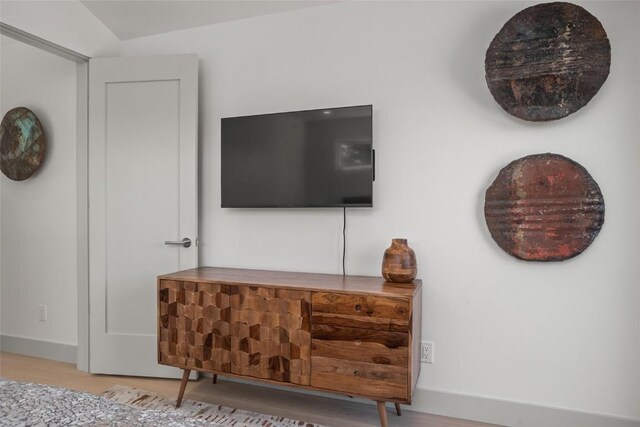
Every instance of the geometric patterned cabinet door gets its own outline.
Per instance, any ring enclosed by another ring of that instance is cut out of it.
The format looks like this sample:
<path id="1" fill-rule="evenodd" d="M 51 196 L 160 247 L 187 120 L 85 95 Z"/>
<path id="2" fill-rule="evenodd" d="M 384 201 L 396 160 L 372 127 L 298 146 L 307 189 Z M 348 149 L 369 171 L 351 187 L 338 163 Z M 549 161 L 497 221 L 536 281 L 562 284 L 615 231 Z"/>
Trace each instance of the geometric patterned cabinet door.
<path id="1" fill-rule="evenodd" d="M 377 402 L 382 427 L 387 427 L 386 402 L 393 402 L 400 416 L 400 404 L 411 404 L 420 371 L 421 308 L 422 296 L 420 279 L 409 283 L 390 283 L 379 277 L 338 275 L 202 267 L 158 276 L 158 363 L 184 369 L 177 401 L 180 405 L 191 370 L 214 373 L 214 383 L 218 375 L 248 378 L 301 388 L 369 398 Z"/>
<path id="2" fill-rule="evenodd" d="M 160 307 L 159 336 L 159 363 L 175 366 L 213 371 L 304 385 L 310 385 L 310 321 L 311 293 L 303 291 L 258 287 L 162 280 L 160 284 L 159 295 Z"/>

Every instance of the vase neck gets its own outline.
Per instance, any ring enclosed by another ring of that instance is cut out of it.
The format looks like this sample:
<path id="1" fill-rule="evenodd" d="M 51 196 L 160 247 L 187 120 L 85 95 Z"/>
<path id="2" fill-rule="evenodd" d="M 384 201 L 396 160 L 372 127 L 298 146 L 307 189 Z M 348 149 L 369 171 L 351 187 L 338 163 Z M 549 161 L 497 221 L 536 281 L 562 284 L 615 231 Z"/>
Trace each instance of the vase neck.
<path id="1" fill-rule="evenodd" d="M 392 240 L 392 245 L 397 245 L 406 246 L 407 244 L 407 239 L 395 238 L 393 239 Z"/>

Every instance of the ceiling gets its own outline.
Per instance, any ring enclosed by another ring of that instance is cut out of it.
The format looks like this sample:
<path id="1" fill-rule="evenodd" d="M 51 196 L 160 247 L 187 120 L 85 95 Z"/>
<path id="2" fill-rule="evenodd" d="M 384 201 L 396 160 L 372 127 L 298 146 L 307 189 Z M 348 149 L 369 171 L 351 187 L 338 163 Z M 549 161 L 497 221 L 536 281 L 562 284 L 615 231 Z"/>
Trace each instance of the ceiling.
<path id="1" fill-rule="evenodd" d="M 264 0 L 260 1 L 196 0 L 140 0 L 117 1 L 109 0 L 81 0 L 81 3 L 121 40 L 145 36 L 194 27 L 225 22 L 305 8 L 335 3 L 335 0 Z"/>

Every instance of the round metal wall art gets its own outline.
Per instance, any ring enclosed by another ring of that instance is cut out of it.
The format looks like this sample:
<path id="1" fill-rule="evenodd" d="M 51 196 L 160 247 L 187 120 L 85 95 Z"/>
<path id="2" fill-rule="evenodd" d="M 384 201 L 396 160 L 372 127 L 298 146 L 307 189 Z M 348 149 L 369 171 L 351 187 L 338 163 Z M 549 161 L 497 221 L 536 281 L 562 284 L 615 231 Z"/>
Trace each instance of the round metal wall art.
<path id="1" fill-rule="evenodd" d="M 6 113 L 0 124 L 0 169 L 4 175 L 13 180 L 20 181 L 27 179 L 37 171 L 43 162 L 46 150 L 46 141 L 44 132 L 40 122 L 32 111 L 24 107 L 19 107 L 11 110 Z"/>
<path id="2" fill-rule="evenodd" d="M 524 9 L 509 20 L 494 38 L 486 52 L 485 63 L 486 81 L 491 93 L 500 106 L 511 115 L 527 121 L 548 121 L 560 119 L 575 112 L 587 104 L 604 84 L 610 71 L 611 51 L 609 40 L 601 22 L 583 8 L 571 3 L 558 2 L 540 4 Z"/>
<path id="3" fill-rule="evenodd" d="M 529 261 L 562 261 L 579 255 L 591 244 L 598 234 L 604 222 L 605 205 L 599 186 L 583 166 L 568 158 L 557 154 L 546 153 L 527 156 L 512 162 L 501 170 L 490 187 L 486 190 L 484 211 L 486 222 L 492 237 L 503 250 L 516 258 Z"/>

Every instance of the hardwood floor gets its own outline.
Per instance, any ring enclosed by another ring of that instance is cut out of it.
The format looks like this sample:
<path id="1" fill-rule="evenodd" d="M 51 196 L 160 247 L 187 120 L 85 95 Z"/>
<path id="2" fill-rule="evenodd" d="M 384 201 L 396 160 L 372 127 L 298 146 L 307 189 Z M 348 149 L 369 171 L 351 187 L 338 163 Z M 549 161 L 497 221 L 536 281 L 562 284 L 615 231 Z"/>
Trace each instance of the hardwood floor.
<path id="1" fill-rule="evenodd" d="M 242 409 L 302 420 L 334 427 L 364 427 L 380 425 L 376 405 L 327 397 L 319 397 L 290 391 L 267 388 L 263 386 L 227 381 L 221 376 L 216 384 L 212 384 L 211 379 L 202 377 L 197 381 L 190 381 L 186 388 L 185 399 L 214 403 Z M 123 385 L 151 391 L 164 396 L 177 397 L 180 380 L 159 379 L 88 374 L 77 370 L 74 365 L 70 364 L 8 353 L 0 353 L 0 376 L 12 380 L 62 386 L 71 389 L 98 394 L 114 385 Z M 409 406 L 403 406 L 401 418 L 395 415 L 395 410 L 392 404 L 387 404 L 389 427 L 482 427 L 491 425 L 469 421 L 415 412 L 411 411 Z"/>

